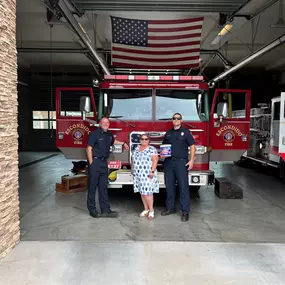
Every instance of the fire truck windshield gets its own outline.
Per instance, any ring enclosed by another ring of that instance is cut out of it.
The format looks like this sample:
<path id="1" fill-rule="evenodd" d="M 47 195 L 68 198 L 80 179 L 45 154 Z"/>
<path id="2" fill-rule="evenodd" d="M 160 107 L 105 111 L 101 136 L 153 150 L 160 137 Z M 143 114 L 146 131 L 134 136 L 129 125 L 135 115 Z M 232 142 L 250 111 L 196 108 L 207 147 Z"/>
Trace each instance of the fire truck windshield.
<path id="1" fill-rule="evenodd" d="M 131 90 L 130 89 L 114 90 L 108 90 L 102 90 L 102 95 L 107 97 L 107 103 L 103 111 L 103 114 L 111 117 L 118 117 L 122 120 L 130 120 L 134 121 L 141 120 L 146 121 L 159 120 L 169 118 L 176 112 L 181 113 L 184 121 L 208 121 L 209 116 L 208 93 L 194 90 L 155 89 L 155 96 L 152 95 L 152 90 L 139 89 Z M 153 119 L 153 112 L 155 116 Z"/>

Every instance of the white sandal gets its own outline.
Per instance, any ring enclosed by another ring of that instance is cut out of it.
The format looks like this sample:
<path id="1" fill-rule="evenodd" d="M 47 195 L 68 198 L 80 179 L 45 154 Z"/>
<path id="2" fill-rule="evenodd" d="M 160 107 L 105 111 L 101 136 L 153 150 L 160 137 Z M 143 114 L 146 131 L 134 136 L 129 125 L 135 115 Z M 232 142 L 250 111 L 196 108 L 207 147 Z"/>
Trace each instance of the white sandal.
<path id="1" fill-rule="evenodd" d="M 154 210 L 152 211 L 150 211 L 148 217 L 149 220 L 152 220 L 154 217 Z"/>
<path id="2" fill-rule="evenodd" d="M 146 217 L 148 215 L 149 211 L 150 210 L 146 210 L 142 211 L 139 215 L 139 217 Z"/>

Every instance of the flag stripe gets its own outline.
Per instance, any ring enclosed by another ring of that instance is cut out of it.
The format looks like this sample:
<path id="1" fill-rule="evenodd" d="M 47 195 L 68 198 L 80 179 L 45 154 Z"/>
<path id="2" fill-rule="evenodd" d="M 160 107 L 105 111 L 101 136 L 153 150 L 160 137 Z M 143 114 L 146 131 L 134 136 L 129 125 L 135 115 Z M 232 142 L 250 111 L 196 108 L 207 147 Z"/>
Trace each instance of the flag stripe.
<path id="1" fill-rule="evenodd" d="M 128 56 L 140 58 L 171 58 L 173 59 L 178 57 L 177 55 L 182 58 L 183 57 L 195 56 L 199 56 L 200 54 L 199 50 L 198 50 L 195 52 L 189 52 L 189 50 L 182 53 L 180 52 L 182 51 L 176 51 L 170 54 L 171 53 L 160 52 L 159 55 L 156 51 L 156 53 L 137 53 L 133 52 L 133 53 L 122 51 L 114 51 L 113 49 L 113 55 L 124 56 Z"/>
<path id="2" fill-rule="evenodd" d="M 201 36 L 201 34 L 200 33 L 196 33 L 194 34 L 181 35 L 165 36 L 150 36 L 148 37 L 149 41 L 150 42 L 154 40 L 157 41 L 174 40 L 186 39 L 193 38 L 198 38 L 198 41 Z"/>
<path id="3" fill-rule="evenodd" d="M 181 32 L 186 32 L 196 30 L 201 31 L 202 29 L 202 25 L 194 25 L 194 26 L 176 27 L 170 28 L 164 27 L 166 28 L 149 28 L 148 30 L 149 34 L 154 33 L 160 33 Z"/>
<path id="4" fill-rule="evenodd" d="M 182 52 L 180 53 L 189 52 L 195 52 L 200 51 L 200 41 L 199 44 L 190 44 L 187 46 L 173 46 L 169 48 L 165 48 L 161 49 L 162 48 L 149 47 L 145 47 L 129 46 L 121 44 L 117 44 L 113 43 L 112 46 L 112 51 L 122 51 L 131 53 L 148 54 L 170 54 L 173 52 Z"/>
<path id="5" fill-rule="evenodd" d="M 199 54 L 198 56 L 194 56 L 176 57 L 171 57 L 165 56 L 164 58 L 150 57 L 137 57 L 114 54 L 113 57 L 113 59 L 127 60 L 134 61 L 145 61 L 151 58 L 151 62 L 158 62 L 156 63 L 162 62 L 164 63 L 170 61 L 176 61 L 176 62 L 180 61 L 199 60 Z"/>
<path id="6" fill-rule="evenodd" d="M 203 21 L 203 17 L 198 17 L 200 18 L 181 19 L 169 20 L 149 20 L 148 23 L 153 25 L 158 24 L 168 25 L 180 23 L 191 23 L 199 21 Z"/>
<path id="7" fill-rule="evenodd" d="M 148 36 L 167 36 L 184 35 L 188 35 L 190 34 L 189 31 L 184 31 L 172 32 L 168 31 L 167 33 L 155 32 L 148 32 Z M 199 34 L 200 34 L 200 36 L 202 31 L 200 30 L 194 29 L 196 30 L 192 30 L 191 33 L 195 34 Z"/>
<path id="8" fill-rule="evenodd" d="M 167 25 L 152 25 L 148 23 L 148 29 L 164 29 L 164 30 L 168 28 L 181 28 L 190 27 L 198 25 L 203 25 L 203 22 L 197 22 L 193 23 L 184 23 L 169 25 L 165 26 Z"/>
<path id="9" fill-rule="evenodd" d="M 112 66 L 117 67 L 127 68 L 140 69 L 162 69 L 167 70 L 175 68 L 175 69 L 192 68 L 198 68 L 199 66 L 199 64 L 184 64 L 168 65 L 162 65 L 158 67 L 152 67 L 149 63 L 149 61 L 146 65 L 136 64 L 132 64 L 121 62 L 114 62 L 112 65 Z"/>
<path id="10" fill-rule="evenodd" d="M 194 45 L 200 44 L 200 42 L 198 41 L 195 41 L 191 42 L 182 42 L 178 43 L 174 42 L 176 43 L 159 44 L 149 44 L 148 47 L 165 48 L 169 47 L 186 46 L 193 44 Z"/>

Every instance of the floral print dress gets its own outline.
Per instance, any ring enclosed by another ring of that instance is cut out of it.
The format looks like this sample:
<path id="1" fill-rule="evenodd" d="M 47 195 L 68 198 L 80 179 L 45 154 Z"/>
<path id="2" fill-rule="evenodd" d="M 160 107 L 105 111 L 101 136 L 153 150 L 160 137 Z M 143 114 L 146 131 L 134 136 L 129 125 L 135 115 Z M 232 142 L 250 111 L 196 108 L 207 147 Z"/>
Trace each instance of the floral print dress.
<path id="1" fill-rule="evenodd" d="M 152 165 L 152 155 L 158 155 L 156 148 L 152 146 L 148 146 L 147 148 L 142 151 L 139 151 L 139 145 L 132 153 L 133 164 L 134 182 L 134 191 L 135 193 L 139 192 L 142 195 L 151 195 L 154 193 L 159 193 L 159 186 L 157 174 L 156 170 L 151 180 L 148 176 L 150 174 Z"/>

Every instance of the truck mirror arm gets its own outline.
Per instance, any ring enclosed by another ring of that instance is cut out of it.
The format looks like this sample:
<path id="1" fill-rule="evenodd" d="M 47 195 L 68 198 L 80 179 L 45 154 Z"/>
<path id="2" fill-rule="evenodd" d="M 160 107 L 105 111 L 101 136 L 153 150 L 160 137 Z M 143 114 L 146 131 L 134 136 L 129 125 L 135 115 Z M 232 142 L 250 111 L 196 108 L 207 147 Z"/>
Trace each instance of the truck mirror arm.
<path id="1" fill-rule="evenodd" d="M 85 121 L 89 122 L 90 124 L 90 126 L 94 126 L 99 127 L 99 123 L 98 125 L 97 121 L 86 118 L 85 117 Z"/>

